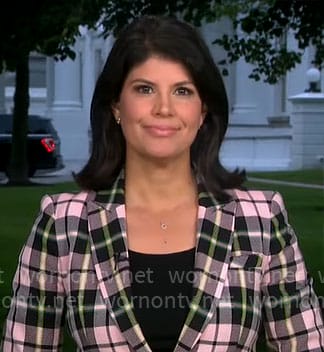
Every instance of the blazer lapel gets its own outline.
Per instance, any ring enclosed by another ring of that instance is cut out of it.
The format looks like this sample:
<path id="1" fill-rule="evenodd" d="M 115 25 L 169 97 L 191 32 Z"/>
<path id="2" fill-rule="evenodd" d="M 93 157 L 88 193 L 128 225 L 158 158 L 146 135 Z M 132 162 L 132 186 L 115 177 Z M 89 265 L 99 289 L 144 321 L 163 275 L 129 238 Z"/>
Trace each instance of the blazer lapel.
<path id="1" fill-rule="evenodd" d="M 107 192 L 99 192 L 94 200 L 87 203 L 88 217 L 88 223 L 92 257 L 101 293 L 106 303 L 110 306 L 113 317 L 117 323 L 121 331 L 131 347 L 136 351 L 145 352 L 151 351 L 136 320 L 133 309 L 130 290 L 131 288 L 129 263 L 126 238 L 126 232 L 123 179 L 121 176 L 116 182 L 111 191 Z"/>
<path id="2" fill-rule="evenodd" d="M 190 306 L 189 312 L 175 349 L 176 352 L 192 350 L 212 316 L 213 316 L 213 306 L 216 300 L 220 298 L 222 293 L 227 274 L 233 238 L 234 224 L 234 216 L 236 209 L 236 205 L 235 201 L 230 201 L 224 204 L 219 204 L 212 196 L 205 192 L 200 192 L 199 204 L 198 221 L 197 246 L 194 271 L 195 271 L 195 280 L 193 284 L 193 297 Z"/>

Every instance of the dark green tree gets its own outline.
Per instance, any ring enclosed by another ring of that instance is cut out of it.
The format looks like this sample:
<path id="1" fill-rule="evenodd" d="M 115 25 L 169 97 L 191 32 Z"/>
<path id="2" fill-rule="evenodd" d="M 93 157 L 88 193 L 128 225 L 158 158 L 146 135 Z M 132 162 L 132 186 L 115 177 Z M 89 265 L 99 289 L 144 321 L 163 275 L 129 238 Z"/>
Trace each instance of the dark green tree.
<path id="1" fill-rule="evenodd" d="M 313 64 L 321 70 L 324 59 L 324 10 L 320 0 L 279 0 L 275 1 L 271 0 L 265 1 L 252 1 L 249 6 L 241 9 L 241 11 L 233 21 L 234 29 L 236 29 L 242 34 L 236 34 L 232 36 L 224 35 L 220 38 L 216 38 L 214 43 L 222 46 L 227 51 L 227 61 L 231 63 L 243 56 L 247 62 L 255 65 L 250 75 L 250 77 L 256 80 L 262 79 L 271 84 L 276 83 L 278 79 L 299 64 L 306 48 L 311 45 L 315 48 L 315 54 L 313 60 Z M 296 40 L 297 44 L 297 49 L 289 49 L 286 44 L 286 39 L 289 32 Z"/>
<path id="2" fill-rule="evenodd" d="M 32 51 L 51 56 L 58 60 L 63 60 L 68 57 L 73 59 L 75 54 L 71 48 L 79 34 L 78 29 L 80 24 L 91 26 L 95 25 L 100 15 L 101 2 L 94 0 L 71 0 L 67 1 L 61 0 L 28 0 L 22 1 L 12 0 L 2 3 L 0 14 L 0 72 L 9 71 L 15 72 L 15 85 L 14 100 L 12 145 L 11 160 L 8 172 L 10 184 L 15 184 L 19 185 L 29 183 L 27 163 L 26 144 L 28 124 L 29 94 L 29 56 Z"/>
<path id="3" fill-rule="evenodd" d="M 196 26 L 200 26 L 204 23 L 214 22 L 223 17 L 229 17 L 233 24 L 234 34 L 226 34 L 214 39 L 214 44 L 218 44 L 225 49 L 227 56 L 220 61 L 221 65 L 231 63 L 243 58 L 249 63 L 256 65 L 249 77 L 258 80 L 262 79 L 272 84 L 277 82 L 279 78 L 295 67 L 300 61 L 306 47 L 312 44 L 315 48 L 314 64 L 321 69 L 324 58 L 324 12 L 321 0 L 188 0 L 169 0 L 161 1 L 147 0 L 135 1 L 121 0 L 119 1 L 107 1 L 104 9 L 105 13 L 102 23 L 107 33 L 116 32 L 133 18 L 145 14 L 160 14 L 171 15 L 180 17 Z M 288 30 L 297 41 L 298 48 L 294 50 L 287 48 L 285 40 Z"/>

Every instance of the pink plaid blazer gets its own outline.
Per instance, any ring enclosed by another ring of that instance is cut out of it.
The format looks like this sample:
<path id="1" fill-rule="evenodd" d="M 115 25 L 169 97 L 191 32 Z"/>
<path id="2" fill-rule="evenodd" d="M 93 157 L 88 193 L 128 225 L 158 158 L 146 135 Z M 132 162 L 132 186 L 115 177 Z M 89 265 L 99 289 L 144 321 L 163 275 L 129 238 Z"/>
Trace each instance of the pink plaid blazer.
<path id="1" fill-rule="evenodd" d="M 258 191 L 231 190 L 232 200 L 220 204 L 199 184 L 199 209 L 197 225 L 197 241 L 194 270 L 196 279 L 193 284 L 193 295 L 189 312 L 175 348 L 175 352 L 196 351 L 202 352 L 231 351 L 254 351 L 261 324 L 264 326 L 268 343 L 274 350 L 290 352 L 295 351 L 324 351 L 324 329 L 318 300 L 312 288 L 312 281 L 307 273 L 294 231 L 289 224 L 282 199 L 278 193 Z M 124 180 L 120 176 L 110 191 L 45 196 L 42 201 L 40 213 L 19 258 L 18 268 L 14 279 L 12 304 L 6 321 L 2 343 L 3 351 L 59 351 L 62 347 L 62 331 L 65 320 L 80 351 L 149 352 L 150 348 L 135 317 L 132 303 L 125 217 Z"/>

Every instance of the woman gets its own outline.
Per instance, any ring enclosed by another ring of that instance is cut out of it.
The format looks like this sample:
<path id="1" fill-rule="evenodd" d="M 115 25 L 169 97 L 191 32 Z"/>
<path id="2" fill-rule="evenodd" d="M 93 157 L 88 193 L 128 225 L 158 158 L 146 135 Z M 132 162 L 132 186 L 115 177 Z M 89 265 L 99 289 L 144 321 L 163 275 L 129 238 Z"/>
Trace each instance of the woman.
<path id="1" fill-rule="evenodd" d="M 223 81 L 204 42 L 192 27 L 175 19 L 143 17 L 128 25 L 116 40 L 97 83 L 93 98 L 91 114 L 93 149 L 88 163 L 75 179 L 83 190 L 77 194 L 62 194 L 44 197 L 40 213 L 20 257 L 18 269 L 14 281 L 14 297 L 7 321 L 4 342 L 4 351 L 58 350 L 61 345 L 62 327 L 65 319 L 80 351 L 254 351 L 260 325 L 264 325 L 269 344 L 277 351 L 323 351 L 323 325 L 318 301 L 314 293 L 293 231 L 288 222 L 282 199 L 278 193 L 243 190 L 244 173 L 225 171 L 219 160 L 219 150 L 228 124 L 228 106 Z"/>

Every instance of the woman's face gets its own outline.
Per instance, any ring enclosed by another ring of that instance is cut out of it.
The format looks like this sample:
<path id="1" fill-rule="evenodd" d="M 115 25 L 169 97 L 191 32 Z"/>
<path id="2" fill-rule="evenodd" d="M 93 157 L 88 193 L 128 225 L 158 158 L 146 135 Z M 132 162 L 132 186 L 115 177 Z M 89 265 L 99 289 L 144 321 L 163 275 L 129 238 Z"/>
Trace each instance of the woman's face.
<path id="1" fill-rule="evenodd" d="M 119 101 L 113 106 L 113 111 L 116 118 L 120 118 L 121 127 L 126 141 L 127 161 L 136 158 L 165 159 L 169 160 L 181 158 L 190 158 L 190 148 L 203 121 L 205 113 L 203 104 L 191 77 L 185 67 L 180 63 L 166 59 L 153 56 L 131 70 L 126 78 L 121 92 Z"/>

